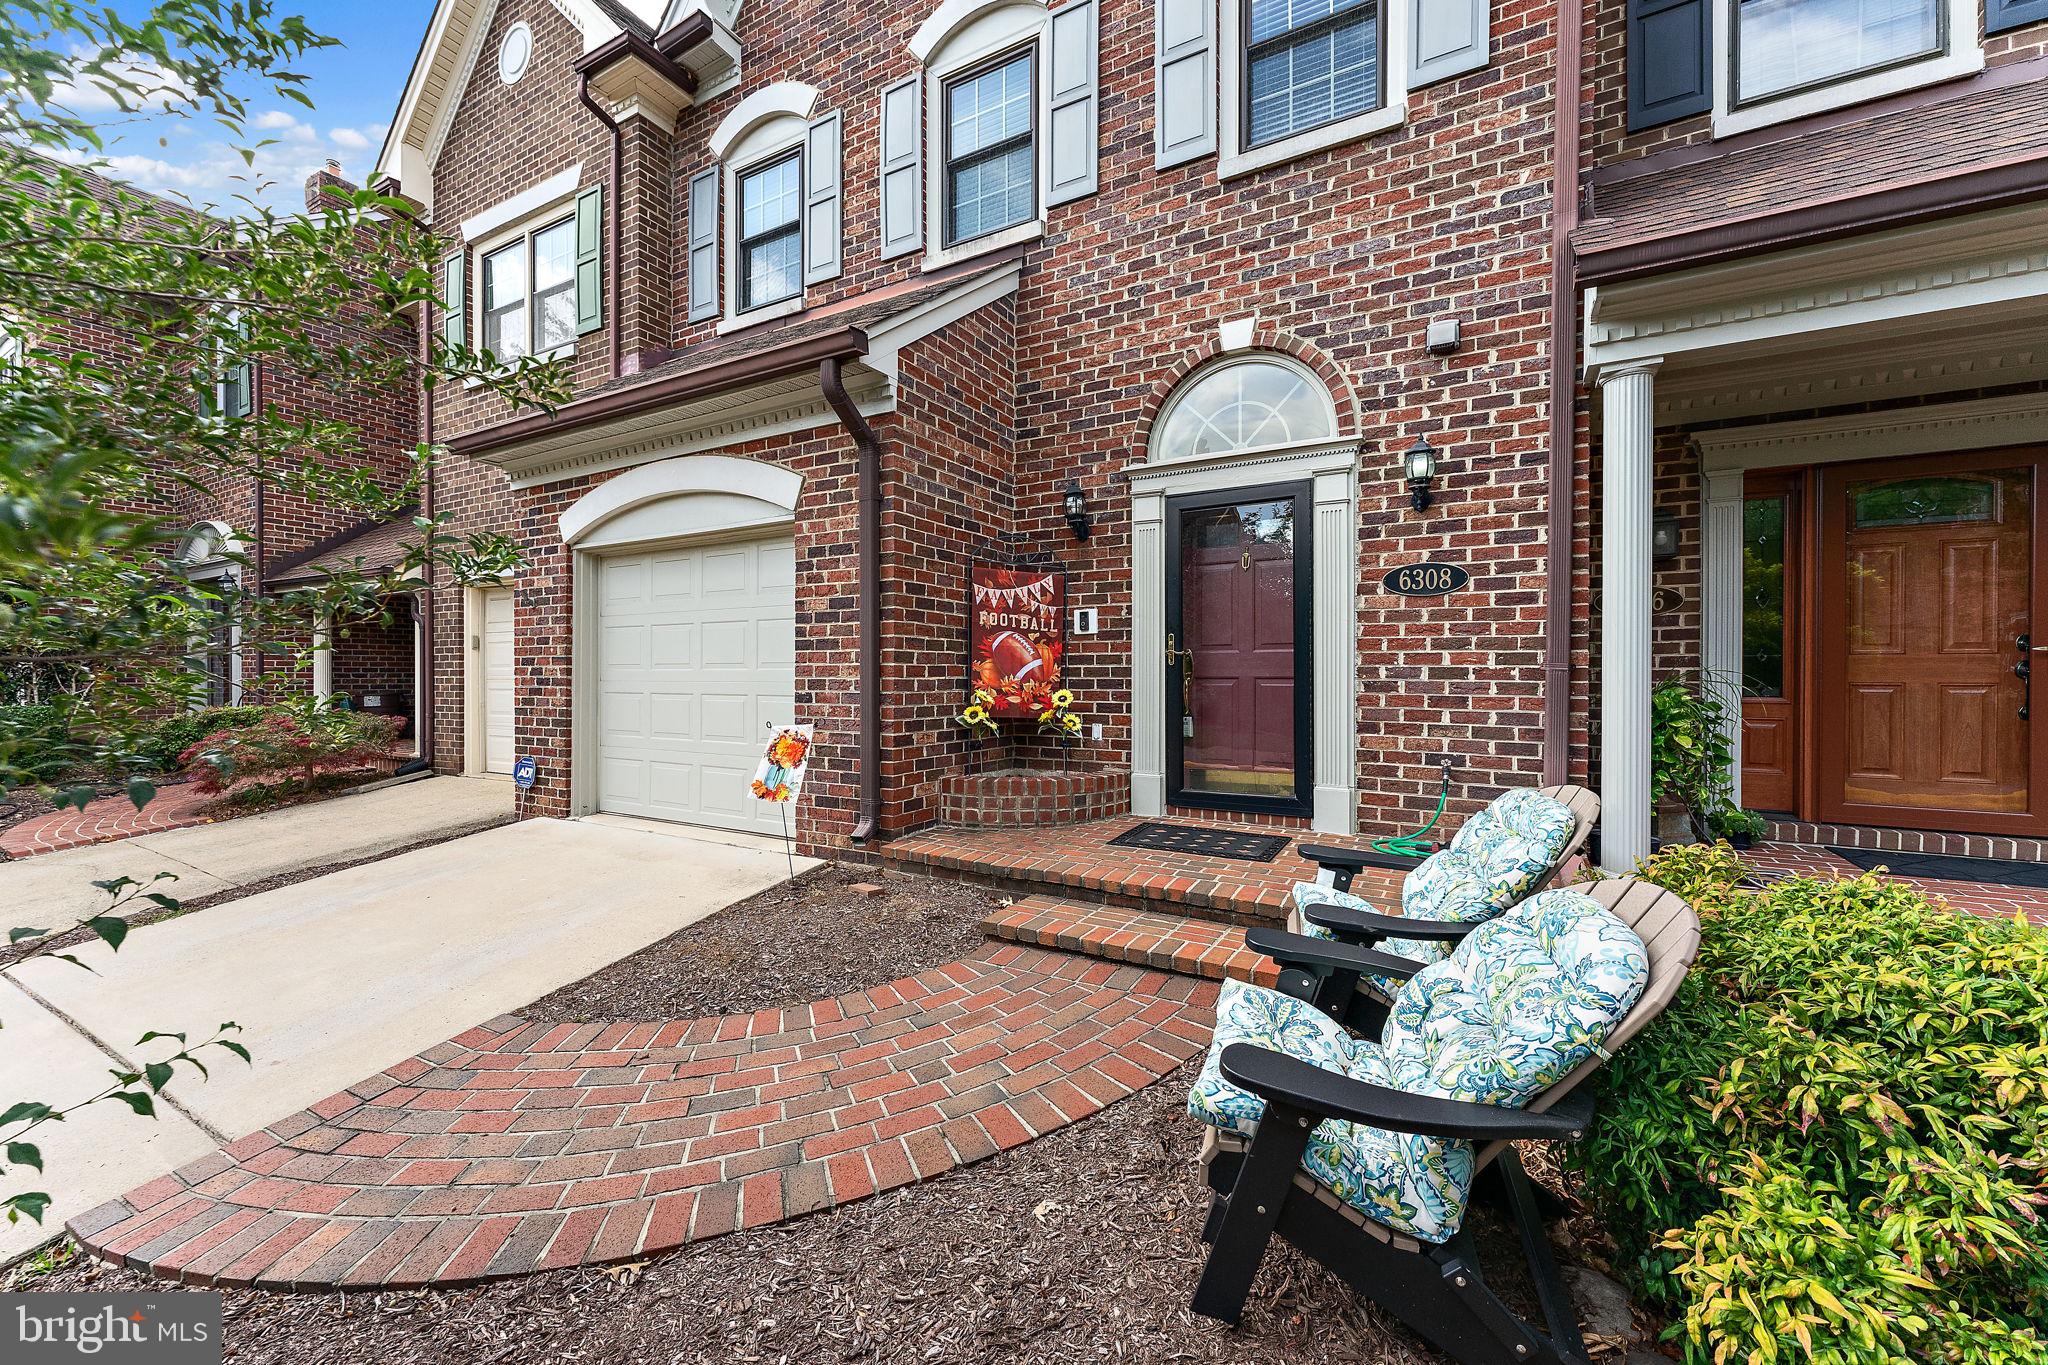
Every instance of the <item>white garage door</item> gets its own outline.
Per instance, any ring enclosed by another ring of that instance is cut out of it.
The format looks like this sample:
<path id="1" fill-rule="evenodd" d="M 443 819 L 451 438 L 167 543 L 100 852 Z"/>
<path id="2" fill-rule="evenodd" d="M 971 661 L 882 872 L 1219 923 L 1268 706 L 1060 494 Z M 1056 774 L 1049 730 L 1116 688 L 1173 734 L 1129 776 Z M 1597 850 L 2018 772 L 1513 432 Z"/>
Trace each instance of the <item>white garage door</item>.
<path id="1" fill-rule="evenodd" d="M 793 721 L 794 665 L 794 550 L 789 534 L 759 540 L 611 556 L 598 561 L 597 805 L 600 810 L 738 829 L 780 833 L 783 824 L 776 808 L 754 800 L 748 789 L 770 726 Z"/>

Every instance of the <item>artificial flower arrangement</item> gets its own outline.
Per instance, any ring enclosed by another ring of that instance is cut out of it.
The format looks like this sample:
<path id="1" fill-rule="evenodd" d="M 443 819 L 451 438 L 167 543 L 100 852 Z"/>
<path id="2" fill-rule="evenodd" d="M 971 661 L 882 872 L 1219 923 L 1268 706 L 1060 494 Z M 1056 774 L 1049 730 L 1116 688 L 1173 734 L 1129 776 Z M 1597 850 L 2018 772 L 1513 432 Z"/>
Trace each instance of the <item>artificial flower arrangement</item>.
<path id="1" fill-rule="evenodd" d="M 770 742 L 750 787 L 756 799 L 776 803 L 792 803 L 803 781 L 812 732 L 808 725 L 783 728 Z"/>
<path id="2" fill-rule="evenodd" d="M 969 703 L 955 718 L 955 722 L 977 737 L 992 737 L 999 733 L 999 727 L 990 710 L 996 699 L 995 694 L 987 688 L 977 688 L 971 695 Z"/>
<path id="3" fill-rule="evenodd" d="M 1055 733 L 1063 747 L 1080 735 L 1083 723 L 1081 717 L 1071 709 L 1074 701 L 1073 694 L 1068 689 L 1061 689 L 1052 693 L 1047 702 L 1047 709 L 1040 713 L 1038 720 L 1040 729 Z"/>

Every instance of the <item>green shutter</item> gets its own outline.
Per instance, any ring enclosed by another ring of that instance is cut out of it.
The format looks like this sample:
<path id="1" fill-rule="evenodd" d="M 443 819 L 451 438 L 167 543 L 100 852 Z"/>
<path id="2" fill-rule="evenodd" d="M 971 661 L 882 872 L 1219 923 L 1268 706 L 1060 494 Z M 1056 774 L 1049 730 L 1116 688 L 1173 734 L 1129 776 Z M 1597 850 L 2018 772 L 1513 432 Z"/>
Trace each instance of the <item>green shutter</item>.
<path id="1" fill-rule="evenodd" d="M 444 278 L 443 315 L 441 325 L 444 345 L 450 348 L 461 348 L 466 340 L 466 317 L 464 253 L 458 252 L 445 257 L 443 268 Z"/>
<path id="2" fill-rule="evenodd" d="M 604 325 L 603 274 L 604 190 L 601 184 L 581 191 L 576 198 L 576 310 L 578 335 L 586 334 Z"/>
<path id="3" fill-rule="evenodd" d="M 227 409 L 226 415 L 233 418 L 248 417 L 252 410 L 252 391 L 253 363 L 245 360 L 231 365 L 228 370 Z"/>

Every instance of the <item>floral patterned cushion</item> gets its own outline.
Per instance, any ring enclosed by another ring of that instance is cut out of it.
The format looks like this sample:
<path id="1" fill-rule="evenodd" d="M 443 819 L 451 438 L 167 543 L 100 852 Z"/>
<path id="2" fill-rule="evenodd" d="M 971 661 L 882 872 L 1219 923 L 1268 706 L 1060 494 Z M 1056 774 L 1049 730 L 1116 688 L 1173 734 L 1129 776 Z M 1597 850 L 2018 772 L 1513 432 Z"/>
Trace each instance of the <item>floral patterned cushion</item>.
<path id="1" fill-rule="evenodd" d="M 1267 1047 L 1369 1083 L 1411 1093 L 1519 1108 L 1585 1060 L 1635 1004 L 1648 980 L 1647 952 L 1633 931 L 1591 899 L 1568 889 L 1535 896 L 1474 931 L 1444 960 L 1427 967 L 1400 990 L 1380 1041 L 1358 1040 L 1308 1004 L 1265 988 L 1230 982 L 1219 1000 L 1215 1038 L 1188 1100 L 1193 1117 L 1247 1137 L 1255 1133 L 1264 1102 L 1221 1077 L 1222 1049 L 1239 1041 Z M 1315 1128 L 1303 1159 L 1303 1169 L 1361 1212 L 1394 1229 L 1437 1244 L 1453 1237 L 1462 1223 L 1476 1153 L 1471 1141 L 1398 1133 L 1331 1119 Z"/>
<path id="2" fill-rule="evenodd" d="M 1430 856 L 1404 879 L 1401 913 L 1423 919 L 1457 923 L 1483 922 L 1524 897 L 1557 862 L 1573 836 L 1577 821 L 1568 806 L 1538 789 L 1515 789 L 1502 794 L 1467 821 L 1447 847 Z M 1355 896 L 1311 883 L 1297 883 L 1293 892 L 1296 909 L 1317 902 L 1370 910 L 1378 908 Z M 1381 945 L 1386 952 L 1424 963 L 1438 962 L 1450 954 L 1445 942 L 1389 938 Z M 1376 976 L 1371 983 L 1389 998 L 1401 988 L 1398 979 Z M 1304 933 L 1328 939 L 1334 935 L 1299 915 Z"/>

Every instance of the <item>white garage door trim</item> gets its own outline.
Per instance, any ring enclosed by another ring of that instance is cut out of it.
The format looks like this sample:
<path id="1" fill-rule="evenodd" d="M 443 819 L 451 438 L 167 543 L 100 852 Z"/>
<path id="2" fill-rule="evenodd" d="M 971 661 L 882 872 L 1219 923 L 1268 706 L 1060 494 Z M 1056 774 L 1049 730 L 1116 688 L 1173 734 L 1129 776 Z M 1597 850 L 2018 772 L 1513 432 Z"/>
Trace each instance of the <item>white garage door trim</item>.
<path id="1" fill-rule="evenodd" d="M 627 475 L 598 486 L 561 516 L 565 542 L 572 544 L 572 621 L 570 810 L 579 816 L 596 812 L 599 798 L 599 641 L 602 569 L 604 557 L 766 539 L 779 529 L 793 535 L 794 511 L 802 480 L 781 467 L 724 456 L 686 456 L 638 468 L 630 490 L 611 487 L 626 482 Z"/>

